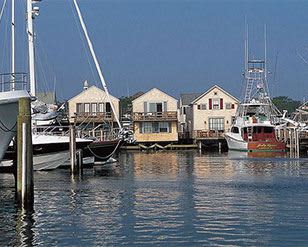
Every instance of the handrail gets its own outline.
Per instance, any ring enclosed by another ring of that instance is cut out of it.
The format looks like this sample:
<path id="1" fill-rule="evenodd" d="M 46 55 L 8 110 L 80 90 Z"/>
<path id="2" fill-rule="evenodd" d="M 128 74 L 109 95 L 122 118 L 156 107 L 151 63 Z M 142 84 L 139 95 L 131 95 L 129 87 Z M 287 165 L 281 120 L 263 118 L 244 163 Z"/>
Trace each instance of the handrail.
<path id="1" fill-rule="evenodd" d="M 133 120 L 136 121 L 140 121 L 145 120 L 143 121 L 150 120 L 177 120 L 177 111 L 166 111 L 164 112 L 134 112 L 133 115 Z"/>
<path id="2" fill-rule="evenodd" d="M 218 137 L 222 137 L 224 136 L 224 132 L 226 131 L 223 130 L 195 130 L 194 132 L 194 136 L 197 138 L 207 138 Z"/>
<path id="3" fill-rule="evenodd" d="M 13 87 L 16 90 L 26 90 L 27 88 L 28 83 L 27 82 L 27 74 L 23 72 L 19 72 L 15 73 L 1 73 L 0 76 L 0 91 L 3 92 L 11 91 Z"/>

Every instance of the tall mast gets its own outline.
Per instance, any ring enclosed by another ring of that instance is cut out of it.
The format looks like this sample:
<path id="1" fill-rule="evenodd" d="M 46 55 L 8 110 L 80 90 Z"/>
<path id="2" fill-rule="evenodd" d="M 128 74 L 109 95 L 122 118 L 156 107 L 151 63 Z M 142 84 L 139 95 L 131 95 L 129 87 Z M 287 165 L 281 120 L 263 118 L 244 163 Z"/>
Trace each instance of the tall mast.
<path id="1" fill-rule="evenodd" d="M 110 95 L 101 69 L 94 50 L 93 46 L 88 34 L 87 29 L 85 24 L 79 7 L 76 0 L 72 0 L 74 1 L 74 5 L 76 9 L 79 19 L 81 25 L 88 44 L 90 51 L 92 56 L 98 73 L 103 87 L 105 92 L 106 92 L 107 98 L 110 103 L 111 107 L 115 117 L 117 123 L 121 131 L 122 128 L 118 117 L 115 111 L 115 109 L 112 102 L 111 101 Z"/>
<path id="2" fill-rule="evenodd" d="M 264 52 L 265 68 L 265 76 L 264 74 L 265 78 L 265 82 L 267 78 L 267 36 L 266 23 L 264 26 Z"/>
<path id="3" fill-rule="evenodd" d="M 12 88 L 11 88 L 14 92 L 15 88 L 15 0 L 12 0 L 11 9 L 11 43 L 12 41 L 11 48 L 11 57 L 12 55 L 11 62 L 11 70 Z"/>
<path id="4" fill-rule="evenodd" d="M 32 6 L 32 0 L 27 0 L 27 28 L 28 38 L 29 58 L 29 68 L 30 88 L 30 92 L 32 96 L 35 96 L 36 94 L 36 86 L 35 71 L 34 52 L 34 38 L 33 23 L 34 15 L 33 17 L 34 12 Z M 35 12 L 36 15 L 39 12 Z M 37 11 L 39 10 L 37 9 L 36 9 Z"/>
<path id="5" fill-rule="evenodd" d="M 245 17 L 245 27 L 244 42 L 245 55 L 244 59 L 245 67 L 245 75 L 246 77 L 248 62 L 248 26 L 246 18 L 246 15 Z"/>

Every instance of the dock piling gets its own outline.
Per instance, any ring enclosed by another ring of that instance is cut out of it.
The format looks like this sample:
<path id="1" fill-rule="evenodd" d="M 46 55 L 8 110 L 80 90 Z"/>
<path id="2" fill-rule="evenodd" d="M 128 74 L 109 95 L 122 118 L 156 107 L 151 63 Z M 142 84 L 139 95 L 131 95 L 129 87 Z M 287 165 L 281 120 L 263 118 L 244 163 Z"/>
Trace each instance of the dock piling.
<path id="1" fill-rule="evenodd" d="M 17 165 L 16 188 L 16 194 L 18 205 L 25 209 L 33 209 L 34 198 L 33 171 L 33 159 L 32 140 L 31 117 L 31 111 L 30 98 L 20 98 L 19 101 L 19 114 L 17 120 Z"/>
<path id="2" fill-rule="evenodd" d="M 78 171 L 77 167 L 76 147 L 76 132 L 75 125 L 71 124 L 69 127 L 69 144 L 70 158 L 71 172 L 73 173 L 77 173 Z"/>
<path id="3" fill-rule="evenodd" d="M 80 172 L 82 173 L 83 167 L 83 153 L 82 149 L 78 149 L 76 154 L 77 158 L 77 165 Z"/>

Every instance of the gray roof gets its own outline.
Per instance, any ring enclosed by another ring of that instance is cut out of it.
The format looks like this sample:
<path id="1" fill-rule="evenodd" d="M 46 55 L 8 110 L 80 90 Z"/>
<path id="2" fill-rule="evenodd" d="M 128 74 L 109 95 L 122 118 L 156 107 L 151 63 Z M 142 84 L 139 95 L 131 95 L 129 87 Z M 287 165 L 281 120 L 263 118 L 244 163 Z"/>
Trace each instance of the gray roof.
<path id="1" fill-rule="evenodd" d="M 180 100 L 182 103 L 182 105 L 188 105 L 193 101 L 199 96 L 202 94 L 200 93 L 184 93 L 186 94 L 181 94 L 180 96 Z"/>
<path id="2" fill-rule="evenodd" d="M 56 93 L 52 91 L 50 92 L 38 92 L 36 95 L 36 96 L 38 100 L 43 102 L 47 104 L 56 104 Z"/>

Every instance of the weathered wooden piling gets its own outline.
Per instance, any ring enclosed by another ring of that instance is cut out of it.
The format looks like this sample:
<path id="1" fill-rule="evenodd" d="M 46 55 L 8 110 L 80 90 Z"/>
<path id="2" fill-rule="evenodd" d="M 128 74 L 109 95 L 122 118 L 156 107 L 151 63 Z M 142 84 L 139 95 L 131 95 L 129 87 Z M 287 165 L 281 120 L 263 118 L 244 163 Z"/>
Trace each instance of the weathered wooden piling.
<path id="1" fill-rule="evenodd" d="M 33 172 L 33 161 L 32 138 L 31 115 L 31 102 L 30 98 L 20 98 L 19 101 L 19 114 L 17 120 L 17 163 L 16 186 L 16 193 L 18 205 L 26 209 L 33 209 L 34 197 Z"/>
<path id="2" fill-rule="evenodd" d="M 202 142 L 200 141 L 198 141 L 198 148 L 200 152 L 202 149 Z"/>
<path id="3" fill-rule="evenodd" d="M 82 149 L 78 149 L 76 154 L 77 158 L 77 166 L 80 172 L 82 173 L 83 167 L 83 151 Z"/>
<path id="4" fill-rule="evenodd" d="M 78 171 L 76 159 L 76 131 L 74 123 L 69 126 L 69 142 L 70 158 L 71 172 L 73 173 L 77 173 Z"/>

